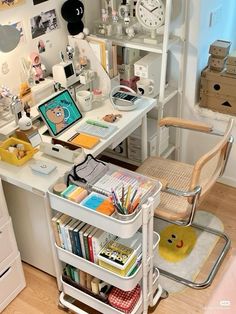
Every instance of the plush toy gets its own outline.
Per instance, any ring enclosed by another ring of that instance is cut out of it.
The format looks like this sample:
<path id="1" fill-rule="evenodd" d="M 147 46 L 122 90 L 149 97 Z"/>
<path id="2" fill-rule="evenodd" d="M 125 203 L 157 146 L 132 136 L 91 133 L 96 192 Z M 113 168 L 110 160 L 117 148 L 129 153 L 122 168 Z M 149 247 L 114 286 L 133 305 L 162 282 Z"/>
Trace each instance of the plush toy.
<path id="1" fill-rule="evenodd" d="M 61 14 L 64 20 L 65 19 L 68 23 L 67 27 L 69 34 L 74 35 L 78 34 L 83 31 L 84 27 L 82 20 L 82 19 L 84 12 L 84 6 L 82 2 L 78 0 L 68 0 L 62 5 L 61 10 Z"/>
<path id="2" fill-rule="evenodd" d="M 42 64 L 41 63 L 41 59 L 39 53 L 33 52 L 30 56 L 31 61 L 34 72 L 34 79 L 36 84 L 37 84 L 41 81 L 44 81 L 44 72 L 46 69 L 44 65 Z"/>

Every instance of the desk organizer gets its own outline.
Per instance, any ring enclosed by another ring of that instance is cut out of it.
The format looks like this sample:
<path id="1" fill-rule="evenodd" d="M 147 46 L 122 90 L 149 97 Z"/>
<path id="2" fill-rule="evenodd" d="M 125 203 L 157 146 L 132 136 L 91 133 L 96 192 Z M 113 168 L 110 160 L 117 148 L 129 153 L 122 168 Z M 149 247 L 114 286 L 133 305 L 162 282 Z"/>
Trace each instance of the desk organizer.
<path id="1" fill-rule="evenodd" d="M 33 157 L 33 155 L 39 150 L 34 148 L 33 148 L 31 144 L 15 138 L 10 138 L 6 140 L 0 145 L 0 154 L 1 160 L 17 166 L 21 166 L 22 165 Z M 19 159 L 17 157 L 14 153 L 12 153 L 7 150 L 10 146 L 14 146 L 18 144 L 23 144 L 26 152 L 26 154 L 23 158 Z"/>

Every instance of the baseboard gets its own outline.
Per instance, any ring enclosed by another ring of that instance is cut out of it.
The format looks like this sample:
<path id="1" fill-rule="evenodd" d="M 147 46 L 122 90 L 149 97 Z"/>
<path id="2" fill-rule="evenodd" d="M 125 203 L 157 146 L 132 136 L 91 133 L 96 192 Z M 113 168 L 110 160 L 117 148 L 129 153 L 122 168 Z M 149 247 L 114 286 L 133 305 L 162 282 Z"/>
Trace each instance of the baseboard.
<path id="1" fill-rule="evenodd" d="M 236 179 L 235 179 L 231 177 L 222 177 L 218 179 L 217 182 L 227 185 L 234 187 L 236 187 Z"/>

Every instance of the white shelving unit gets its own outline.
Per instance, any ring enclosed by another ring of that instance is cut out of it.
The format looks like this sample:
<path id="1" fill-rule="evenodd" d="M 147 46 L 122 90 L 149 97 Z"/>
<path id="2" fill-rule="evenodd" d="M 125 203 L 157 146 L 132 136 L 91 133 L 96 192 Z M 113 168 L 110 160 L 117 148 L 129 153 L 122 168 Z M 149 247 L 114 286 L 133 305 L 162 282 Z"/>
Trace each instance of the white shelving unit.
<path id="1" fill-rule="evenodd" d="M 148 306 L 154 306 L 160 298 L 163 292 L 162 287 L 158 284 L 159 270 L 153 268 L 153 261 L 154 253 L 159 242 L 159 235 L 153 232 L 153 220 L 154 208 L 159 204 L 161 184 L 155 181 L 155 187 L 142 205 L 139 211 L 131 220 L 122 221 L 113 216 L 107 216 L 95 211 L 87 209 L 86 207 L 63 198 L 54 194 L 50 188 L 49 193 L 49 197 L 50 205 L 52 209 L 68 215 L 77 219 L 83 221 L 110 233 L 123 238 L 131 238 L 141 227 L 142 231 L 142 263 L 134 274 L 129 277 L 122 277 L 98 265 L 61 248 L 56 246 L 57 253 L 59 260 L 75 267 L 125 291 L 129 291 L 135 288 L 138 283 L 141 283 L 142 289 L 142 293 L 140 299 L 132 313 L 148 313 Z M 73 303 L 66 300 L 65 294 L 105 314 L 122 313 L 122 312 L 74 287 L 65 282 L 61 278 L 62 286 L 62 291 L 60 297 L 60 301 L 62 305 L 77 313 L 83 314 L 87 313 L 82 309 L 77 307 Z M 118 167 L 110 165 L 111 169 L 118 169 Z M 136 177 L 137 174 L 124 170 Z M 62 177 L 58 182 L 65 181 Z"/>
<path id="2" fill-rule="evenodd" d="M 187 26 L 189 6 L 189 0 L 182 0 L 181 9 L 182 7 L 181 36 L 176 36 L 171 33 L 171 26 L 172 20 L 171 20 L 173 1 L 171 0 L 165 0 L 165 20 L 163 30 L 163 35 L 159 35 L 159 39 L 157 44 L 148 43 L 144 42 L 145 35 L 137 35 L 133 38 L 129 39 L 124 35 L 119 38 L 112 36 L 108 37 L 96 34 L 97 37 L 106 38 L 112 40 L 113 43 L 118 46 L 132 48 L 147 52 L 151 52 L 159 54 L 162 54 L 162 60 L 160 77 L 160 94 L 157 96 L 158 100 L 156 109 L 158 114 L 155 114 L 158 123 L 165 115 L 165 105 L 167 104 L 175 98 L 176 100 L 176 104 L 175 115 L 179 117 L 181 116 L 182 99 L 185 77 L 184 72 L 186 61 L 186 48 Z M 181 46 L 181 53 L 178 62 L 179 70 L 177 81 L 171 84 L 171 79 L 167 77 L 168 54 L 171 49 L 177 46 Z M 166 158 L 175 153 L 175 158 L 179 160 L 180 134 L 178 130 L 171 137 L 169 148 L 162 153 L 162 156 Z M 90 16 L 93 14 L 89 8 L 89 0 L 85 9 L 85 24 L 87 20 L 86 17 Z M 158 137 L 157 154 L 160 155 L 160 130 L 158 126 Z M 115 153 L 112 157 L 111 153 L 109 157 L 120 158 Z M 122 160 L 129 162 L 129 159 L 122 158 Z M 166 85 L 167 79 L 170 84 Z M 98 17 L 96 12 L 95 20 Z M 107 151 L 104 155 L 108 156 Z M 131 161 L 132 165 L 136 163 Z"/>

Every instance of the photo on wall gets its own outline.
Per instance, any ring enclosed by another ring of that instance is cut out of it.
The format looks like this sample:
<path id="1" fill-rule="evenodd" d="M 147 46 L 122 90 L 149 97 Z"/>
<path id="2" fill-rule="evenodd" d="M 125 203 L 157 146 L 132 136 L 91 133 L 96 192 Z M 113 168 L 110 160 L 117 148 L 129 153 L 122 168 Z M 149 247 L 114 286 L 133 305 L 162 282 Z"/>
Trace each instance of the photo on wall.
<path id="1" fill-rule="evenodd" d="M 40 15 L 35 16 L 30 19 L 31 28 L 31 32 L 32 36 L 33 39 L 43 35 L 59 28 L 57 18 L 55 9 L 51 9 L 53 10 L 48 10 L 50 11 L 40 13 Z"/>
<path id="2" fill-rule="evenodd" d="M 49 1 L 47 0 L 33 0 L 33 4 L 36 5 L 46 1 Z"/>
<path id="3" fill-rule="evenodd" d="M 25 2 L 25 0 L 0 0 L 0 10 L 8 9 L 13 8 L 18 5 L 24 4 Z"/>

